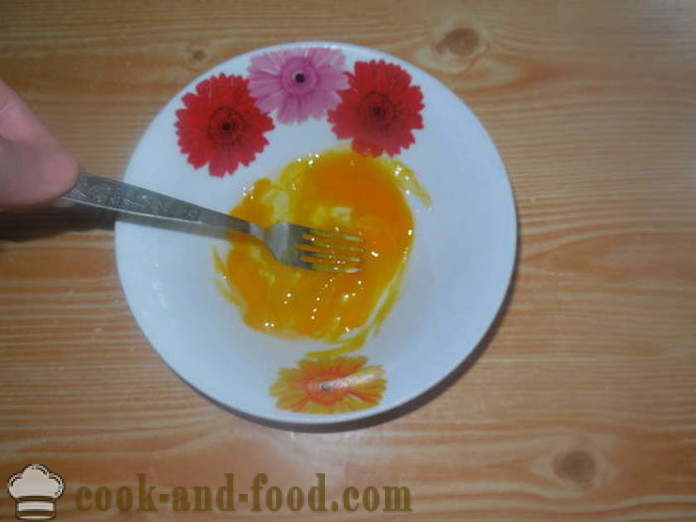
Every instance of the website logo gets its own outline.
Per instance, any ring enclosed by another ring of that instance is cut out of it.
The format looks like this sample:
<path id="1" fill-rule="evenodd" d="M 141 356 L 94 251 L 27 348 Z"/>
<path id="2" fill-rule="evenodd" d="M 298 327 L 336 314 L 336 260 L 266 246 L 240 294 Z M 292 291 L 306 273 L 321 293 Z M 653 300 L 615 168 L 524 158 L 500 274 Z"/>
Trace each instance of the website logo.
<path id="1" fill-rule="evenodd" d="M 8 483 L 8 491 L 10 495 L 16 502 L 16 518 L 22 520 L 49 520 L 55 518 L 56 514 L 55 502 L 64 492 L 64 481 L 59 475 L 50 472 L 45 466 L 38 464 L 32 464 L 25 467 L 24 470 L 11 476 Z"/>

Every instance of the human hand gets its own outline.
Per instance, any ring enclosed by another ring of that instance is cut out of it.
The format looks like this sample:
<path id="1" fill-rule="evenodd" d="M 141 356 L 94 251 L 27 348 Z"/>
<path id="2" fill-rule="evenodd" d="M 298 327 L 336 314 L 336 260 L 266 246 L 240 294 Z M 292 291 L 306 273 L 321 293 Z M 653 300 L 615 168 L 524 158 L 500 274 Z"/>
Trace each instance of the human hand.
<path id="1" fill-rule="evenodd" d="M 0 208 L 13 207 L 48 202 L 68 191 L 74 185 L 78 171 L 77 162 L 62 147 L 56 138 L 27 105 L 12 89 L 0 80 Z"/>

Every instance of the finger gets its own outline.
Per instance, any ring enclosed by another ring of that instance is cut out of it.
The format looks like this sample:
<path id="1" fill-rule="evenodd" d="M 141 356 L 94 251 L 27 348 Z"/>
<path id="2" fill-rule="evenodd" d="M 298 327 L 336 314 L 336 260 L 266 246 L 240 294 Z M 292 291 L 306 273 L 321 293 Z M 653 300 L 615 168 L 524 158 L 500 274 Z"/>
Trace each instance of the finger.
<path id="1" fill-rule="evenodd" d="M 78 169 L 76 161 L 59 147 L 43 144 L 12 142 L 0 137 L 0 208 L 45 203 L 52 201 L 69 190 L 74 184 Z"/>
<path id="2" fill-rule="evenodd" d="M 74 183 L 78 170 L 77 162 L 64 150 L 57 139 L 21 98 L 0 80 L 0 206 L 12 206 L 46 202 L 56 198 L 70 189 Z"/>

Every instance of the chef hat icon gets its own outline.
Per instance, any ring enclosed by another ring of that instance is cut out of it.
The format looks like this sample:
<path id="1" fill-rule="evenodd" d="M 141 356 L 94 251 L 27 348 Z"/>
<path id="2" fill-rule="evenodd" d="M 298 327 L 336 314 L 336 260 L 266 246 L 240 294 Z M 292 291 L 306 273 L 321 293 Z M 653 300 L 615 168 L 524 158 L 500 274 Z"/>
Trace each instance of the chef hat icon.
<path id="1" fill-rule="evenodd" d="M 60 476 L 51 472 L 45 467 L 39 464 L 30 464 L 24 470 L 10 477 L 8 484 L 9 494 L 16 500 L 16 517 L 22 520 L 49 520 L 56 517 L 55 502 L 62 495 L 64 488 L 64 482 Z"/>

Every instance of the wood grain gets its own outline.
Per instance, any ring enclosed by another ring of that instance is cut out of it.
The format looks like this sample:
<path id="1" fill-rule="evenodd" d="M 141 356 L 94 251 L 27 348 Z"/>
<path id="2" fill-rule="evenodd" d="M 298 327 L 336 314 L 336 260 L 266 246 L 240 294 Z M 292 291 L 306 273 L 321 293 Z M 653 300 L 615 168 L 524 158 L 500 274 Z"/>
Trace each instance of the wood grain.
<path id="1" fill-rule="evenodd" d="M 379 425 L 337 433 L 297 433 L 260 426 L 219 409 L 182 383 L 147 344 L 128 310 L 114 270 L 112 231 L 102 217 L 41 211 L 0 213 L 0 481 L 34 461 L 63 474 L 69 489 L 59 503 L 59 520 L 123 520 L 120 512 L 77 512 L 74 497 L 77 487 L 134 485 L 139 471 L 156 486 L 222 485 L 224 472 L 234 472 L 237 483 L 246 485 L 257 472 L 268 472 L 272 485 L 313 485 L 315 472 L 326 472 L 330 498 L 349 485 L 405 485 L 411 488 L 413 512 L 406 514 L 356 513 L 234 513 L 237 519 L 423 520 L 510 521 L 696 521 L 696 12 L 696 2 L 597 2 L 408 1 L 72 2 L 14 2 L 3 6 L 0 18 L 0 75 L 27 99 L 90 170 L 119 178 L 142 130 L 167 99 L 198 74 L 230 56 L 265 45 L 294 40 L 333 39 L 371 46 L 397 55 L 436 75 L 471 106 L 495 138 L 509 170 L 519 209 L 521 244 L 518 272 L 507 310 L 476 364 L 435 399 L 408 414 Z M 226 520 L 228 513 L 170 515 L 175 520 Z M 0 517 L 11 519 L 15 503 L 0 494 Z M 130 520 L 158 520 L 170 514 L 130 513 Z"/>

